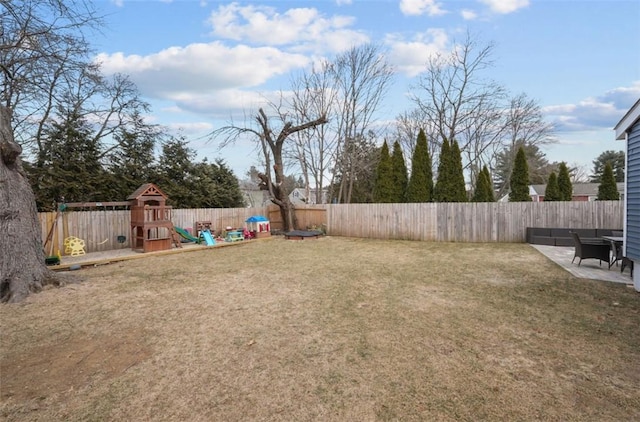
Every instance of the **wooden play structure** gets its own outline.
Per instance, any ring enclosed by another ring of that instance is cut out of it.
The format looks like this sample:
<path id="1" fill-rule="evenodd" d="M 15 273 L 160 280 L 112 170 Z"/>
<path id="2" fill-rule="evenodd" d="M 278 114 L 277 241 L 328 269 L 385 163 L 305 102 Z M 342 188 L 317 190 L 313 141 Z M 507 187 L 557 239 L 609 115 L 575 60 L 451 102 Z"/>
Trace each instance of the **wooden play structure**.
<path id="1" fill-rule="evenodd" d="M 131 241 L 132 249 L 147 252 L 159 251 L 171 249 L 173 243 L 178 248 L 182 247 L 179 236 L 175 229 L 171 220 L 171 215 L 172 207 L 166 205 L 167 196 L 155 185 L 150 182 L 141 186 L 126 199 L 130 202 L 131 216 Z"/>

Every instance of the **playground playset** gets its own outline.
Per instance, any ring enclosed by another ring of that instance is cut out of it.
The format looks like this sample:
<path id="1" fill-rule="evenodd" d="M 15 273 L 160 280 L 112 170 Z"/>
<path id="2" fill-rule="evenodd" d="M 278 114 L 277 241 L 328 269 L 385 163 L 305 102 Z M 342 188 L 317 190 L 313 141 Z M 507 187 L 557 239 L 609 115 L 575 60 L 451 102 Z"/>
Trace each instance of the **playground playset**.
<path id="1" fill-rule="evenodd" d="M 49 229 L 44 245 L 45 253 L 49 253 L 46 259 L 47 265 L 60 265 L 62 251 L 58 250 L 54 251 L 54 238 L 57 234 L 56 227 L 61 216 L 63 221 L 64 255 L 76 256 L 85 254 L 85 241 L 75 236 L 69 236 L 65 211 L 73 208 L 92 209 L 102 207 L 125 207 L 130 209 L 130 239 L 131 249 L 143 253 L 168 250 L 173 247 L 182 249 L 182 242 L 190 242 L 212 246 L 219 242 L 233 242 L 270 236 L 270 223 L 268 219 L 259 215 L 253 216 L 246 220 L 246 227 L 236 228 L 228 227 L 219 233 L 217 239 L 214 233 L 211 221 L 196 221 L 193 230 L 174 226 L 172 219 L 172 207 L 166 204 L 168 197 L 162 190 L 152 183 L 145 183 L 128 197 L 126 202 L 64 203 L 59 204 L 55 217 Z M 122 244 L 126 243 L 126 236 L 118 234 L 117 239 L 118 243 Z"/>

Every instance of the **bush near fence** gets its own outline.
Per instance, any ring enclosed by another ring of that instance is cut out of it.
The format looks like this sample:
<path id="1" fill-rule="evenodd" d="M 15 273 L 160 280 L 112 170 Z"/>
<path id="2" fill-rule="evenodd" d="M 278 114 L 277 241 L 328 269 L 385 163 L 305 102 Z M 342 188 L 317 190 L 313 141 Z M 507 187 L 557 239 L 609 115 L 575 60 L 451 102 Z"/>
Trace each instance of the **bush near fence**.
<path id="1" fill-rule="evenodd" d="M 525 242 L 526 227 L 616 228 L 623 226 L 623 201 L 596 201 L 589 202 L 455 203 L 371 204 L 333 204 L 296 206 L 296 213 L 299 228 L 303 229 L 325 225 L 328 235 L 367 238 L 459 242 Z M 87 252 L 103 251 L 130 247 L 130 211 L 64 211 L 62 219 L 66 219 L 66 225 L 59 221 L 54 236 L 54 248 L 60 249 L 64 238 L 70 235 L 84 239 Z M 227 227 L 244 227 L 246 219 L 253 215 L 263 215 L 270 219 L 272 230 L 283 229 L 278 206 L 271 207 L 220 209 L 176 209 L 172 211 L 172 220 L 175 226 L 192 229 L 196 221 L 211 221 L 214 231 L 220 231 Z M 40 213 L 41 230 L 45 239 L 56 213 Z M 117 243 L 118 235 L 127 237 L 124 243 Z"/>

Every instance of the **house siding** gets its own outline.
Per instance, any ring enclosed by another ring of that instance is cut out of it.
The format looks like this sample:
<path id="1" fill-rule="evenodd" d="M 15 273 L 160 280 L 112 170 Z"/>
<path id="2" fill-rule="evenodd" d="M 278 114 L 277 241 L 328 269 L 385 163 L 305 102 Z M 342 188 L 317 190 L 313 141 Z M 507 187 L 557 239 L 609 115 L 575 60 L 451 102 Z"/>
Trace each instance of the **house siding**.
<path id="1" fill-rule="evenodd" d="M 626 211 L 627 215 L 626 240 L 626 255 L 635 261 L 640 261 L 640 121 L 637 121 L 628 133 L 627 144 L 627 153 L 628 157 L 627 172 L 627 207 Z"/>

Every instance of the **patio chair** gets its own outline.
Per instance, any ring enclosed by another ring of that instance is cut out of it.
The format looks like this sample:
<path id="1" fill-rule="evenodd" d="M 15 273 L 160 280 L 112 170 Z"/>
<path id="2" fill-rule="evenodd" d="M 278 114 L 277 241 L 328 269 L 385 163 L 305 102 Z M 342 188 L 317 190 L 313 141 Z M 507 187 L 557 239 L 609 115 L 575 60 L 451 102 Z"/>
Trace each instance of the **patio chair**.
<path id="1" fill-rule="evenodd" d="M 624 270 L 628 265 L 630 268 L 630 275 L 633 280 L 634 265 L 634 261 L 633 261 L 626 257 L 622 257 L 621 273 L 625 271 Z"/>
<path id="2" fill-rule="evenodd" d="M 611 254 L 611 258 L 609 264 L 610 269 L 614 263 L 617 267 L 619 260 L 621 263 L 624 258 L 622 248 L 622 243 L 611 240 L 607 240 L 610 246 Z"/>
<path id="3" fill-rule="evenodd" d="M 615 230 L 611 232 L 611 236 L 616 237 L 623 237 L 624 232 L 622 231 L 615 231 Z"/>
<path id="4" fill-rule="evenodd" d="M 610 245 L 600 242 L 586 242 L 582 241 L 577 233 L 571 232 L 573 239 L 574 237 L 575 249 L 574 257 L 572 260 L 572 264 L 576 257 L 580 258 L 578 265 L 580 266 L 582 259 L 598 259 L 601 267 L 603 261 L 610 262 Z"/>

